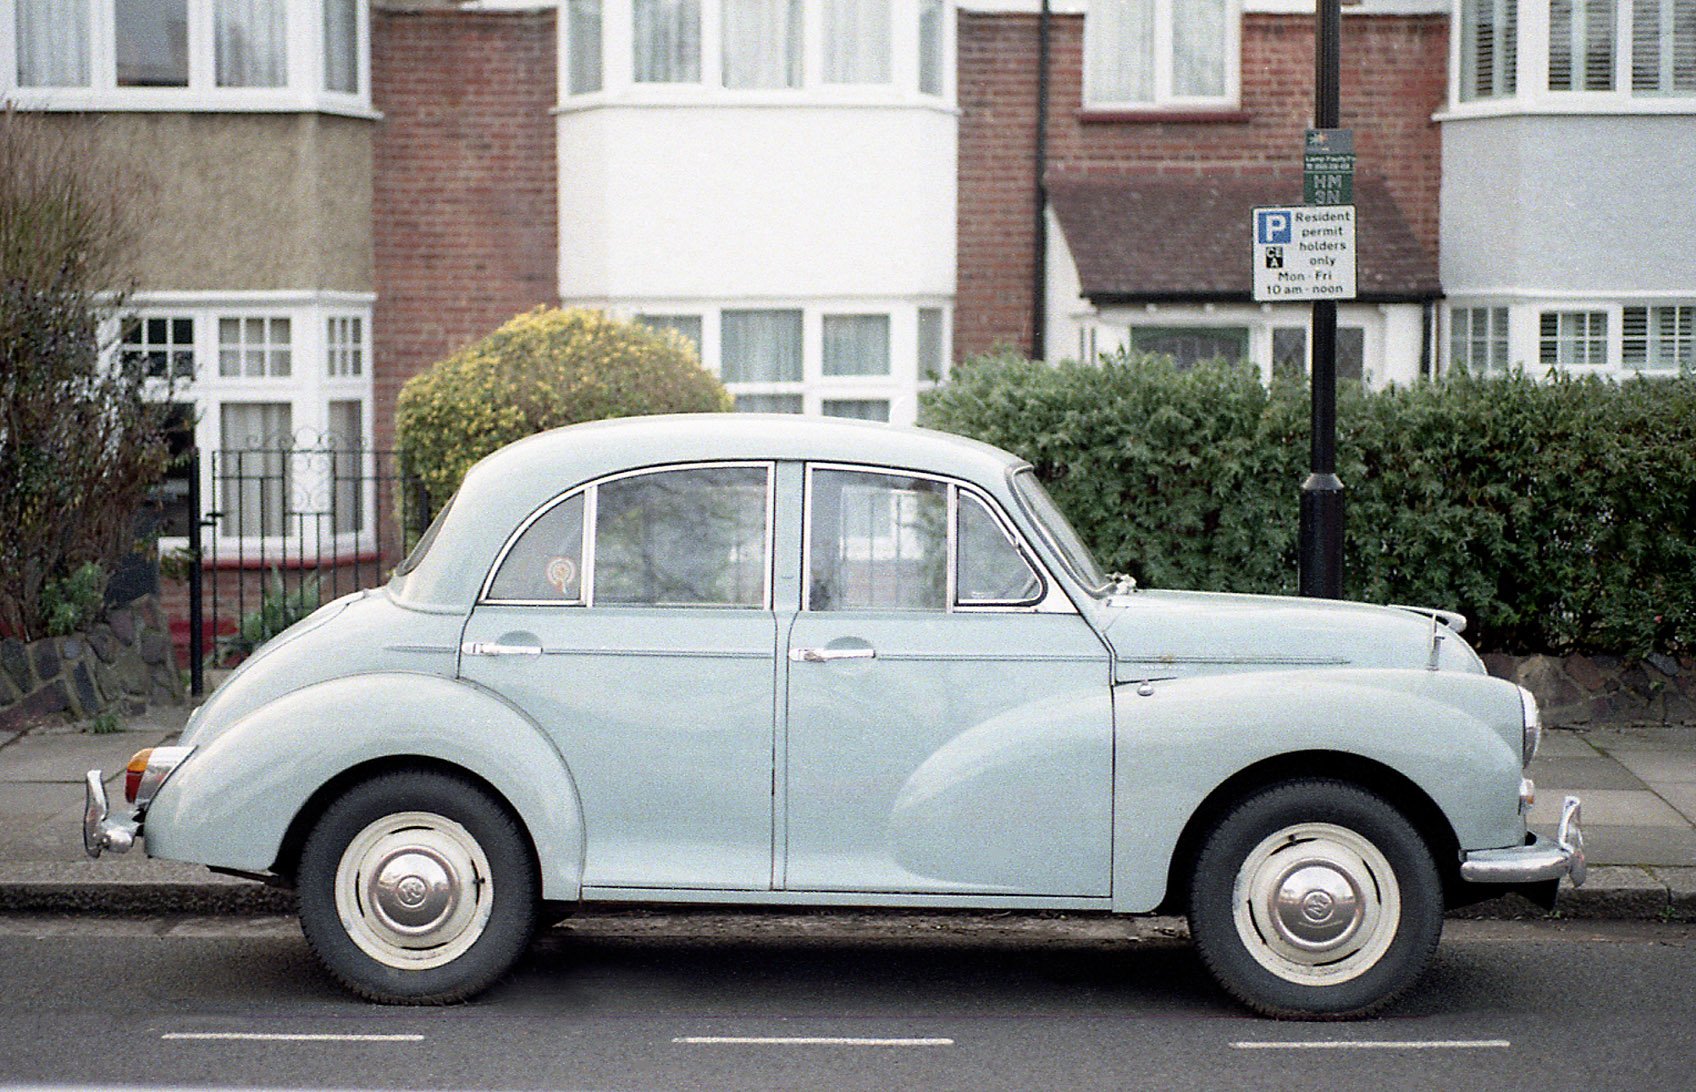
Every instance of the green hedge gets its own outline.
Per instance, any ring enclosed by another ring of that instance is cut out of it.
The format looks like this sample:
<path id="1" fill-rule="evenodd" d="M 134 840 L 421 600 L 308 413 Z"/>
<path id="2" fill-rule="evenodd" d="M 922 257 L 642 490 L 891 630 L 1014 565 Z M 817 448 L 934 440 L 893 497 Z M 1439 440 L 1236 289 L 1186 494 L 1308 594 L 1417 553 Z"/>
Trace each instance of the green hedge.
<path id="1" fill-rule="evenodd" d="M 1468 636 L 1485 650 L 1642 654 L 1696 649 L 1696 377 L 1610 381 L 1458 378 L 1374 393 L 1348 385 L 1339 394 L 1338 473 L 1347 488 L 1345 594 L 1354 599 L 1461 609 L 1475 624 Z M 923 401 L 922 423 L 1006 447 L 1031 461 L 1107 569 L 1132 573 L 1145 586 L 1286 594 L 1296 590 L 1299 490 L 1308 458 L 1308 404 L 1305 383 L 1277 381 L 1269 390 L 1247 366 L 1218 364 L 1177 372 L 1165 358 L 1141 359 L 1122 354 L 1093 365 L 1043 365 L 1008 356 L 969 360 Z"/>

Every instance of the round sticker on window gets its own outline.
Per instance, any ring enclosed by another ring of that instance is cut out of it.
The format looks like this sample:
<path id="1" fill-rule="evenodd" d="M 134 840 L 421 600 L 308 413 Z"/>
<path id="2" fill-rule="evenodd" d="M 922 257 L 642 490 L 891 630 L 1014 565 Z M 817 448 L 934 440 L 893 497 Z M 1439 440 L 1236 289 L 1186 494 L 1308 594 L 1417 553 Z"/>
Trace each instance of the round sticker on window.
<path id="1" fill-rule="evenodd" d="M 548 560 L 545 569 L 545 577 L 548 583 L 562 595 L 568 594 L 575 586 L 577 573 L 576 564 L 573 559 L 562 556 L 556 556 Z"/>

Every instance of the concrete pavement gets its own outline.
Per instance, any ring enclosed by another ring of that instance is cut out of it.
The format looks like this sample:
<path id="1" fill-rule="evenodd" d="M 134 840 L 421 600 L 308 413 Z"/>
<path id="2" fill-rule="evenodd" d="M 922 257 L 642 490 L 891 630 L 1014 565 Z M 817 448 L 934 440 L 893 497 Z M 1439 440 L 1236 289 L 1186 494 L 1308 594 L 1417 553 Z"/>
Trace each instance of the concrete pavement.
<path id="1" fill-rule="evenodd" d="M 123 732 L 97 736 L 78 726 L 39 727 L 22 734 L 0 733 L 0 911 L 196 912 L 291 912 L 292 895 L 251 881 L 216 875 L 201 867 L 148 859 L 139 847 L 126 855 L 87 860 L 80 841 L 84 772 L 95 767 L 105 772 L 111 799 L 121 802 L 123 767 L 135 750 L 169 741 L 187 718 L 187 708 L 165 707 L 129 720 Z M 1533 828 L 1552 834 L 1563 795 L 1572 792 L 1582 796 L 1589 880 L 1580 890 L 1564 886 L 1556 912 L 1565 917 L 1696 920 L 1696 726 L 1549 730 L 1531 771 L 1539 792 L 1531 818 Z M 1518 899 L 1501 899 L 1459 912 L 1467 917 L 1540 916 L 1541 911 Z"/>

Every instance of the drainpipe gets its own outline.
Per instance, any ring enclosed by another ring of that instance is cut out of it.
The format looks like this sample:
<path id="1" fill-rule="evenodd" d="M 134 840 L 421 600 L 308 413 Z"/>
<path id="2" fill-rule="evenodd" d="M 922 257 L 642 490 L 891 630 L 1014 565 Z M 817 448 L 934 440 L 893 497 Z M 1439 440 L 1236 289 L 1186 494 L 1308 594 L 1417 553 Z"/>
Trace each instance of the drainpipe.
<path id="1" fill-rule="evenodd" d="M 1046 323 L 1047 229 L 1046 216 L 1047 194 L 1045 180 L 1047 149 L 1047 120 L 1049 99 L 1051 10 L 1049 0 L 1042 0 L 1039 19 L 1039 43 L 1037 105 L 1034 157 L 1035 180 L 1034 249 L 1032 296 L 1033 313 L 1032 320 L 1031 357 L 1041 361 L 1046 355 Z"/>

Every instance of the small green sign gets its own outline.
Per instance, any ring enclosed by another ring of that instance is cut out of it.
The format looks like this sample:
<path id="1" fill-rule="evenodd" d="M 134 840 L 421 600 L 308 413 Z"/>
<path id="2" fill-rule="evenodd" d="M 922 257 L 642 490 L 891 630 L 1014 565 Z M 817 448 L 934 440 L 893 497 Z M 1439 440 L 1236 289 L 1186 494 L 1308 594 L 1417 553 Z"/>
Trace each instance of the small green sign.
<path id="1" fill-rule="evenodd" d="M 1353 203 L 1353 184 L 1355 164 L 1353 133 L 1348 129 L 1308 129 L 1305 134 L 1303 168 L 1304 183 L 1303 196 L 1304 204 L 1312 206 L 1344 205 Z"/>

